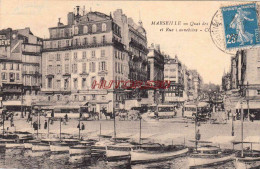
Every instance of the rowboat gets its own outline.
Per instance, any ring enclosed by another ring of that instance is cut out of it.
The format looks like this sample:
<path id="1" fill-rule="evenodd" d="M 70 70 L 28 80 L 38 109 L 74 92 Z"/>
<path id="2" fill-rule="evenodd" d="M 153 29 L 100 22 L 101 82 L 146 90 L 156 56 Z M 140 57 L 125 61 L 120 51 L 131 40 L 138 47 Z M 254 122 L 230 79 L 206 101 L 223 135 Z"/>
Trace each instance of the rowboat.
<path id="1" fill-rule="evenodd" d="M 77 145 L 69 147 L 69 152 L 70 156 L 85 155 L 91 155 L 91 146 L 87 145 Z"/>
<path id="2" fill-rule="evenodd" d="M 62 142 L 60 143 L 54 143 L 50 145 L 50 149 L 52 153 L 64 153 L 69 152 L 70 147 L 69 149 L 70 144 Z"/>
<path id="3" fill-rule="evenodd" d="M 5 146 L 6 149 L 12 149 L 13 148 L 18 149 L 22 148 L 20 149 L 24 148 L 24 144 L 23 143 L 15 142 L 11 143 L 13 142 L 7 142 Z"/>
<path id="4" fill-rule="evenodd" d="M 45 143 L 32 143 L 32 151 L 35 152 L 46 151 L 50 151 L 50 145 Z"/>
<path id="5" fill-rule="evenodd" d="M 40 143 L 40 140 L 29 140 L 29 141 L 24 143 L 24 148 L 27 149 L 32 149 L 33 145 L 33 144 Z"/>
<path id="6" fill-rule="evenodd" d="M 235 153 L 231 150 L 224 150 L 222 151 L 218 148 L 220 147 L 210 146 L 201 146 L 203 147 L 198 147 L 196 151 L 192 153 L 188 159 L 189 167 L 192 168 L 200 168 L 213 166 L 225 163 L 231 161 L 233 161 L 235 157 Z"/>
<path id="7" fill-rule="evenodd" d="M 184 146 L 165 146 L 160 147 L 151 145 L 150 148 L 149 146 L 144 146 L 147 148 L 144 148 L 143 144 L 141 148 L 142 149 L 134 150 L 133 150 L 130 152 L 131 156 L 131 163 L 132 165 L 146 163 L 152 162 L 163 161 L 176 158 L 183 156 L 188 153 L 189 149 L 184 147 Z M 148 150 L 147 147 L 149 147 Z"/>
<path id="8" fill-rule="evenodd" d="M 236 159 L 234 162 L 237 169 L 241 169 L 254 168 L 259 167 L 260 155 L 260 144 L 259 146 L 260 141 L 260 137 L 258 136 L 249 136 L 243 140 L 243 144 L 245 146 L 246 146 L 249 144 L 251 146 L 246 149 L 244 149 L 243 153 L 243 157 L 240 152 L 237 154 Z M 234 146 L 236 144 L 241 144 L 242 142 L 234 142 Z"/>
<path id="9" fill-rule="evenodd" d="M 106 147 L 107 145 L 111 145 L 115 143 L 109 140 L 101 140 L 103 141 L 99 141 L 95 143 L 95 144 L 91 146 L 91 156 L 93 157 L 97 157 L 104 156 L 106 152 Z"/>
<path id="10" fill-rule="evenodd" d="M 128 143 L 117 143 L 110 145 L 106 146 L 106 152 L 105 154 L 107 163 L 108 162 L 110 162 L 126 160 L 128 162 L 130 162 L 130 156 L 131 158 L 130 153 L 131 149 L 135 147 L 135 146 Z"/>

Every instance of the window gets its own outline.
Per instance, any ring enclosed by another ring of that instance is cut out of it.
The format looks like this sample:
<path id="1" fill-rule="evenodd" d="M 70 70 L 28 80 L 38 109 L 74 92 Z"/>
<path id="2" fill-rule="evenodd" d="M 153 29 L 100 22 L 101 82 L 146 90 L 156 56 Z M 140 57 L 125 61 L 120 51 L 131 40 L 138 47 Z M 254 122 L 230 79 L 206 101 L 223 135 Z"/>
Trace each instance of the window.
<path id="1" fill-rule="evenodd" d="M 105 50 L 101 50 L 101 57 L 105 57 Z"/>
<path id="2" fill-rule="evenodd" d="M 77 39 L 75 39 L 75 45 L 78 46 L 79 44 L 79 40 Z"/>
<path id="3" fill-rule="evenodd" d="M 6 70 L 6 63 L 3 63 L 3 68 L 1 69 Z"/>
<path id="4" fill-rule="evenodd" d="M 65 64 L 65 73 L 69 73 L 69 64 Z"/>
<path id="5" fill-rule="evenodd" d="M 57 56 L 56 60 L 59 61 L 61 60 L 61 58 L 60 54 L 57 54 Z"/>
<path id="6" fill-rule="evenodd" d="M 13 63 L 11 63 L 10 66 L 10 70 L 13 70 Z"/>
<path id="7" fill-rule="evenodd" d="M 58 41 L 58 48 L 62 47 L 61 46 L 61 41 Z"/>
<path id="8" fill-rule="evenodd" d="M 102 25 L 102 32 L 105 32 L 106 30 L 106 24 L 104 22 Z"/>
<path id="9" fill-rule="evenodd" d="M 57 95 L 57 101 L 60 101 L 60 95 Z"/>
<path id="10" fill-rule="evenodd" d="M 115 71 L 117 74 L 117 62 L 115 62 Z"/>
<path id="11" fill-rule="evenodd" d="M 91 54 L 92 58 L 95 58 L 95 51 L 92 51 Z"/>
<path id="12" fill-rule="evenodd" d="M 74 95 L 74 100 L 77 101 L 78 101 L 78 95 Z"/>
<path id="13" fill-rule="evenodd" d="M 48 101 L 51 101 L 51 96 L 48 96 Z"/>
<path id="14" fill-rule="evenodd" d="M 107 62 L 103 61 L 99 63 L 100 65 L 99 66 L 99 70 L 103 70 L 102 71 L 106 70 L 106 63 Z"/>
<path id="15" fill-rule="evenodd" d="M 52 78 L 48 78 L 48 88 L 52 88 Z"/>
<path id="16" fill-rule="evenodd" d="M 86 96 L 83 96 L 83 101 L 86 101 Z"/>
<path id="17" fill-rule="evenodd" d="M 66 46 L 70 46 L 70 43 L 69 42 L 71 41 L 67 40 L 66 41 Z"/>
<path id="18" fill-rule="evenodd" d="M 20 70 L 20 64 L 17 64 L 17 70 Z"/>
<path id="19" fill-rule="evenodd" d="M 73 64 L 72 67 L 72 71 L 73 73 L 77 73 L 77 64 Z"/>
<path id="20" fill-rule="evenodd" d="M 61 65 L 57 65 L 57 74 L 61 74 L 62 70 L 61 69 Z"/>
<path id="21" fill-rule="evenodd" d="M 92 31 L 94 34 L 97 30 L 96 31 L 97 28 L 95 24 L 93 24 L 92 27 Z"/>
<path id="22" fill-rule="evenodd" d="M 83 32 L 84 34 L 88 33 L 88 27 L 86 26 L 83 27 Z"/>
<path id="23" fill-rule="evenodd" d="M 74 78 L 73 82 L 74 84 L 74 89 L 77 89 L 78 87 L 78 82 L 77 78 Z"/>
<path id="24" fill-rule="evenodd" d="M 65 60 L 69 60 L 69 53 L 65 53 Z"/>
<path id="25" fill-rule="evenodd" d="M 64 79 L 64 89 L 67 89 L 69 84 L 69 80 L 68 79 Z"/>
<path id="26" fill-rule="evenodd" d="M 16 73 L 16 80 L 20 80 L 20 76 L 19 73 Z"/>
<path id="27" fill-rule="evenodd" d="M 260 90 L 257 90 L 257 94 L 260 95 Z"/>
<path id="28" fill-rule="evenodd" d="M 84 89 L 86 86 L 86 78 L 82 78 L 82 88 Z"/>
<path id="29" fill-rule="evenodd" d="M 63 37 L 64 37 L 64 30 L 62 28 L 60 31 L 60 36 Z"/>
<path id="30" fill-rule="evenodd" d="M 106 42 L 106 38 L 104 34 L 102 37 L 102 43 L 105 43 Z"/>
<path id="31" fill-rule="evenodd" d="M 96 100 L 96 95 L 94 94 L 92 94 L 92 100 Z"/>
<path id="32" fill-rule="evenodd" d="M 116 59 L 117 57 L 117 51 L 115 49 L 114 53 Z"/>
<path id="33" fill-rule="evenodd" d="M 88 40 L 86 36 L 84 39 L 84 45 L 87 45 L 88 44 Z"/>
<path id="34" fill-rule="evenodd" d="M 77 57 L 77 52 L 74 52 L 74 58 L 76 61 Z"/>
<path id="35" fill-rule="evenodd" d="M 121 72 L 123 75 L 123 65 L 121 63 Z"/>
<path id="36" fill-rule="evenodd" d="M 95 72 L 95 62 L 91 62 L 91 72 Z"/>
<path id="37" fill-rule="evenodd" d="M 7 80 L 7 74 L 4 72 L 2 72 L 1 76 L 2 74 L 2 80 Z"/>
<path id="38" fill-rule="evenodd" d="M 86 51 L 83 51 L 82 56 L 83 59 L 86 59 Z"/>
<path id="39" fill-rule="evenodd" d="M 75 27 L 75 32 L 74 32 L 77 36 L 78 32 L 78 27 Z"/>
<path id="40" fill-rule="evenodd" d="M 61 87 L 61 81 L 59 80 L 57 80 L 57 89 L 60 89 Z"/>
<path id="41" fill-rule="evenodd" d="M 93 40 L 93 44 L 96 44 L 97 43 L 96 38 L 94 35 Z"/>
<path id="42" fill-rule="evenodd" d="M 86 63 L 82 63 L 82 73 L 86 73 Z"/>

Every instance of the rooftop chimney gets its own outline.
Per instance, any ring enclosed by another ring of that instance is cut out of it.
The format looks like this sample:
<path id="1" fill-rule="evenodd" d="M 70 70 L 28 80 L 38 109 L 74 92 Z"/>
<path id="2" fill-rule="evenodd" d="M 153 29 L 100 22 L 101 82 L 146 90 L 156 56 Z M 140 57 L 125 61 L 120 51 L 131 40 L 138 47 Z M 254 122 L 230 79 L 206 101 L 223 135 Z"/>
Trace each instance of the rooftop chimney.
<path id="1" fill-rule="evenodd" d="M 80 6 L 76 6 L 77 10 L 77 16 L 79 16 L 79 10 Z"/>

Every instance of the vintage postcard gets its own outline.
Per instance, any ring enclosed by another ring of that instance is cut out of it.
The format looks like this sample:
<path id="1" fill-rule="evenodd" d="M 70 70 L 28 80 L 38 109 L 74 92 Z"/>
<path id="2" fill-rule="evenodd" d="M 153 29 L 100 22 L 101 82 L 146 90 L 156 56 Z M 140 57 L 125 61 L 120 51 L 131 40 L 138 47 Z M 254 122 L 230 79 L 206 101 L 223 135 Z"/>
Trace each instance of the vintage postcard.
<path id="1" fill-rule="evenodd" d="M 0 168 L 50 168 L 54 169 L 71 168 L 107 169 L 122 168 L 144 169 L 153 168 L 187 169 L 191 168 L 238 169 L 260 168 L 260 75 L 259 2 L 247 1 L 82 1 L 59 0 L 55 1 L 45 0 L 0 0 Z"/>

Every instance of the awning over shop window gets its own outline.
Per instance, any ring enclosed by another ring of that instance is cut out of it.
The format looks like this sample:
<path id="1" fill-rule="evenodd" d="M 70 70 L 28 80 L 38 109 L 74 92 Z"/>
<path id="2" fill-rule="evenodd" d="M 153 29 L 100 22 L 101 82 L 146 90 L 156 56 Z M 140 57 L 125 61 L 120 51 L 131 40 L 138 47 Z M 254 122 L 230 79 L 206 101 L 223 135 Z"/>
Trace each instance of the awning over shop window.
<path id="1" fill-rule="evenodd" d="M 249 109 L 260 109 L 260 102 L 255 102 L 257 101 L 252 102 L 254 101 L 249 101 L 249 104 L 247 104 L 246 100 L 245 103 L 244 101 L 242 105 L 243 109 L 247 109 L 249 106 Z M 239 102 L 237 102 L 236 107 L 236 109 L 241 109 L 241 103 Z"/>

